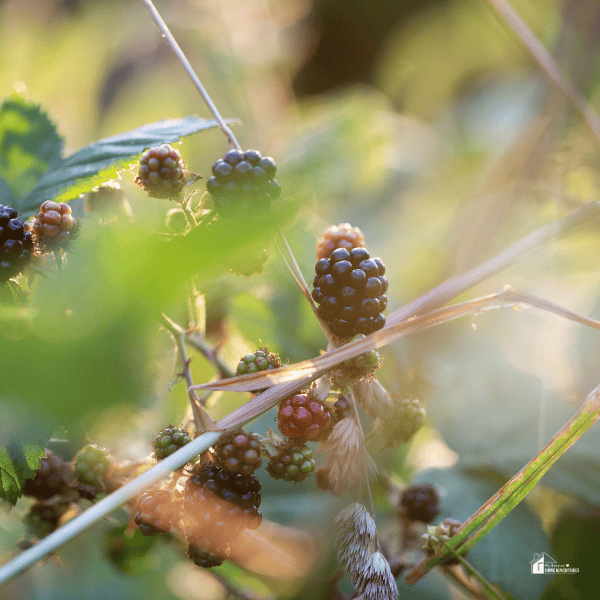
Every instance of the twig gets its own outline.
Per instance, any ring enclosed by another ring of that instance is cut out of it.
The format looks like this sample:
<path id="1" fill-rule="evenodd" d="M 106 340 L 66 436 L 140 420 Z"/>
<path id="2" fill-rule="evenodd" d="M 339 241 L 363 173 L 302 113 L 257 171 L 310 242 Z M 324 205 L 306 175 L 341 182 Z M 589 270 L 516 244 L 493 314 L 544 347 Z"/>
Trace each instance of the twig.
<path id="1" fill-rule="evenodd" d="M 235 136 L 222 117 L 220 113 L 183 52 L 151 0 L 142 0 L 172 49 L 182 64 L 187 73 L 198 90 L 209 109 L 214 116 L 233 149 L 242 150 Z"/>
<path id="2" fill-rule="evenodd" d="M 522 42 L 531 55 L 548 77 L 565 96 L 576 108 L 595 137 L 600 141 L 600 118 L 593 108 L 582 94 L 575 88 L 551 54 L 522 19 L 507 0 L 486 0 L 490 5 L 502 16 Z"/>
<path id="3" fill-rule="evenodd" d="M 199 331 L 193 330 L 195 331 L 186 332 L 185 337 L 186 342 L 192 346 L 197 350 L 210 362 L 216 367 L 221 378 L 230 378 L 235 377 L 236 373 L 221 359 L 215 351 L 205 340 Z"/>

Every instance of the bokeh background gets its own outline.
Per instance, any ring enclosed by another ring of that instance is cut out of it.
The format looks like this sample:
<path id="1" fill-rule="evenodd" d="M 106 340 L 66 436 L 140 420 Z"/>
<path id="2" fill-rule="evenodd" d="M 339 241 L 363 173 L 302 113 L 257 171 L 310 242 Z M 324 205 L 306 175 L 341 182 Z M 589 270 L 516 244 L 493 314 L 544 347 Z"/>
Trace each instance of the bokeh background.
<path id="1" fill-rule="evenodd" d="M 308 280 L 315 264 L 314 244 L 327 225 L 348 222 L 363 229 L 370 251 L 386 261 L 392 311 L 447 278 L 479 264 L 518 238 L 598 197 L 599 143 L 540 71 L 514 35 L 483 0 L 252 0 L 181 0 L 156 4 L 224 116 L 242 119 L 235 132 L 242 145 L 275 157 L 285 194 L 298 210 L 285 233 Z M 168 388 L 174 369 L 173 343 L 153 318 L 157 309 L 184 323 L 183 282 L 166 278 L 169 256 L 151 284 L 133 244 L 119 244 L 158 228 L 171 205 L 147 198 L 132 185 L 133 175 L 125 171 L 120 182 L 136 216 L 135 226 L 101 227 L 89 220 L 66 273 L 36 284 L 35 300 L 40 316 L 27 336 L 0 342 L 0 414 L 26 438 L 47 432 L 72 441 L 67 454 L 90 438 L 123 458 L 142 457 L 157 430 L 185 414 L 187 399 L 181 384 Z M 380 469 L 400 486 L 410 479 L 435 482 L 443 493 L 443 516 L 466 519 L 545 444 L 599 382 L 599 332 L 531 310 L 494 310 L 431 330 L 387 347 L 379 378 L 392 392 L 422 397 L 431 420 L 410 445 L 377 456 Z M 0 3 L 0 89 L 6 98 L 15 91 L 41 103 L 65 139 L 65 156 L 98 139 L 162 119 L 209 113 L 139 0 L 6 0 Z M 480 572 L 516 598 L 588 598 L 599 556 L 600 434 L 595 427 L 542 479 L 542 485 L 468 555 Z M 185 560 L 171 543 L 135 539 L 123 550 L 118 533 L 125 515 L 116 514 L 4 588 L 2 598 L 35 600 L 160 598 L 187 600 L 221 600 L 227 595 L 222 583 Z M 317 355 L 326 345 L 312 313 L 273 250 L 265 273 L 248 279 L 209 272 L 213 248 L 200 248 L 185 259 L 204 269 L 208 335 L 232 366 L 248 351 L 266 343 L 291 363 Z M 331 597 L 324 582 L 335 570 L 329 533 L 335 513 L 352 499 L 327 496 L 310 481 L 297 488 L 269 480 L 263 470 L 263 508 L 265 537 L 294 551 L 295 562 L 281 565 L 265 547 L 246 565 L 227 564 L 218 571 L 256 597 L 319 600 Z M 600 320 L 597 229 L 588 227 L 550 245 L 460 298 L 495 292 L 508 283 Z M 600 106 L 600 5 L 594 0 L 515 0 L 513 5 L 595 108 Z M 228 149 L 217 129 L 186 138 L 179 147 L 190 169 L 206 177 L 212 163 Z M 2 563 L 15 554 L 28 501 L 22 499 L 12 511 L 0 514 Z M 401 585 L 401 598 L 464 598 L 439 573 L 432 573 L 411 590 Z M 580 569 L 579 576 L 533 577 L 528 563 L 542 550 Z M 397 535 L 393 506 L 383 485 L 375 486 L 379 528 L 392 548 Z M 222 417 L 248 398 L 227 393 L 211 398 L 211 412 Z M 191 364 L 196 383 L 214 378 L 213 369 L 198 355 Z M 273 424 L 273 410 L 251 427 L 262 434 Z"/>

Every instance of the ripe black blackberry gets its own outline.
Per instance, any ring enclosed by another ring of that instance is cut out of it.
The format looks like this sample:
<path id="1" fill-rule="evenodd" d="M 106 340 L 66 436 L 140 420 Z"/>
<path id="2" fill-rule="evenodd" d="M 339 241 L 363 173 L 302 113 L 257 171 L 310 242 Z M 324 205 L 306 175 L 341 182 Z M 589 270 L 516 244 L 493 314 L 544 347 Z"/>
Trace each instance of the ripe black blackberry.
<path id="1" fill-rule="evenodd" d="M 431 484 L 425 484 L 406 487 L 402 494 L 399 506 L 401 512 L 411 521 L 420 521 L 424 523 L 429 523 L 434 520 L 439 512 L 440 506 L 440 499 L 437 491 Z"/>
<path id="2" fill-rule="evenodd" d="M 220 466 L 232 473 L 239 473 L 245 476 L 251 475 L 257 469 L 262 465 L 261 451 L 261 447 L 260 443 L 255 435 L 251 433 L 247 435 L 242 429 L 238 429 L 221 436 L 215 446 L 215 462 Z"/>
<path id="3" fill-rule="evenodd" d="M 23 490 L 24 495 L 34 497 L 39 500 L 45 500 L 55 495 L 60 494 L 66 490 L 72 478 L 72 467 L 69 463 L 65 463 L 61 458 L 49 450 L 46 450 L 46 456 L 41 459 L 40 466 L 36 471 L 35 478 L 26 480 Z"/>
<path id="4" fill-rule="evenodd" d="M 145 190 L 150 197 L 178 199 L 182 196 L 185 180 L 186 166 L 178 150 L 173 148 L 170 144 L 162 144 L 162 145 L 150 148 L 143 153 L 140 159 L 138 173 L 134 182 Z"/>
<path id="5" fill-rule="evenodd" d="M 210 568 L 220 566 L 228 556 L 221 556 L 208 551 L 194 545 L 190 544 L 187 550 L 187 556 L 198 566 L 205 568 Z"/>
<path id="6" fill-rule="evenodd" d="M 30 261 L 34 247 L 32 235 L 27 229 L 23 220 L 18 217 L 18 213 L 14 208 L 0 204 L 0 284 L 5 283 L 9 279 L 19 274 L 27 265 Z"/>
<path id="7" fill-rule="evenodd" d="M 186 484 L 184 494 L 184 510 L 187 522 L 186 527 L 190 532 L 200 528 L 204 539 L 210 549 L 234 540 L 246 529 L 256 529 L 262 521 L 262 515 L 258 509 L 261 502 L 260 483 L 254 475 L 245 476 L 231 473 L 225 469 L 214 464 L 204 465 L 199 464 L 195 466 Z"/>
<path id="8" fill-rule="evenodd" d="M 343 248 L 339 248 L 333 251 L 330 257 L 321 259 L 316 263 L 312 297 L 319 306 L 318 311 L 319 316 L 327 325 L 332 333 L 342 339 L 347 339 L 357 334 L 369 334 L 382 328 L 385 324 L 385 318 L 382 313 L 386 309 L 388 283 L 385 275 L 385 267 L 380 258 L 371 258 L 369 252 L 364 248 L 358 247 L 349 251 Z"/>
<path id="9" fill-rule="evenodd" d="M 178 504 L 171 491 L 154 487 L 143 492 L 138 498 L 135 505 L 134 521 L 139 527 L 140 532 L 145 536 L 150 536 L 158 533 L 165 534 L 169 532 L 178 519 L 179 508 Z"/>
<path id="10" fill-rule="evenodd" d="M 268 211 L 271 202 L 279 197 L 281 193 L 281 185 L 274 179 L 277 166 L 271 157 L 262 157 L 258 150 L 248 150 L 244 153 L 237 150 L 230 150 L 223 158 L 216 161 L 212 167 L 213 176 L 207 180 L 207 190 L 213 198 L 216 210 L 222 217 L 248 217 L 257 216 Z"/>
<path id="11" fill-rule="evenodd" d="M 271 458 L 266 468 L 269 475 L 275 479 L 281 479 L 288 481 L 300 482 L 307 478 L 309 474 L 315 470 L 316 466 L 315 462 L 313 458 L 313 453 L 307 445 L 298 443 L 292 440 L 288 440 L 277 447 L 278 451 L 276 455 Z"/>
<path id="12" fill-rule="evenodd" d="M 172 454 L 191 441 L 188 431 L 181 427 L 169 426 L 160 431 L 159 433 L 153 441 L 152 445 L 154 450 L 154 455 L 157 460 L 161 460 Z"/>

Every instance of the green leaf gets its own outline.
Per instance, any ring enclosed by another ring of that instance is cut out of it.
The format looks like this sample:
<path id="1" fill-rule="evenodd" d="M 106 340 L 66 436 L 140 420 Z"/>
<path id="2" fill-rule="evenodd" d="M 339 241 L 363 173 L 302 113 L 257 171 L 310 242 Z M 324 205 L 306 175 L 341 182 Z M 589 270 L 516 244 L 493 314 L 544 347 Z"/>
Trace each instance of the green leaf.
<path id="1" fill-rule="evenodd" d="M 538 598 L 548 583 L 547 578 L 530 576 L 530 562 L 533 558 L 534 553 L 550 552 L 550 543 L 543 531 L 538 518 L 524 503 L 519 503 L 496 528 L 470 549 L 464 558 L 489 581 L 517 598 Z M 446 518 L 453 518 L 463 522 L 481 507 L 497 490 L 504 481 L 492 472 L 469 470 L 453 467 L 446 470 L 429 470 L 418 474 L 411 483 L 430 483 L 440 490 L 441 496 L 441 509 L 436 522 Z M 406 593 L 411 588 L 407 587 L 403 589 Z"/>
<path id="2" fill-rule="evenodd" d="M 125 169 L 147 148 L 164 143 L 176 142 L 182 137 L 207 129 L 218 127 L 217 121 L 204 119 L 194 116 L 178 119 L 172 119 L 145 125 L 137 129 L 107 138 L 89 145 L 63 160 L 60 164 L 46 172 L 32 191 L 15 208 L 22 212 L 31 212 L 37 209 L 44 200 L 52 199 L 61 202 L 70 200 L 117 176 L 119 171 Z M 227 123 L 235 123 L 236 119 L 228 119 Z"/>
<path id="3" fill-rule="evenodd" d="M 114 528 L 107 532 L 102 542 L 102 547 L 104 555 L 111 565 L 120 572 L 124 574 L 138 577 L 146 574 L 153 569 L 152 562 L 147 560 L 147 556 L 150 551 L 158 540 L 158 536 L 146 537 L 137 528 L 131 535 L 128 530 L 130 525 L 126 524 Z"/>
<path id="4" fill-rule="evenodd" d="M 44 448 L 39 446 L 21 446 L 20 443 L 13 439 L 5 446 L 0 447 L 0 498 L 14 505 L 22 494 L 24 485 L 26 480 L 34 477 L 36 469 L 40 466 L 40 460 L 45 454 Z"/>
<path id="5" fill-rule="evenodd" d="M 12 98 L 5 101 L 0 108 L 0 174 L 12 189 L 14 196 L 20 197 L 26 194 L 32 189 L 48 167 L 60 161 L 60 154 L 62 147 L 62 141 L 53 123 L 37 104 L 29 102 L 15 93 Z M 0 182 L 0 203 L 5 193 Z"/>
<path id="6" fill-rule="evenodd" d="M 5 205 L 12 206 L 12 202 L 14 201 L 14 195 L 10 187 L 2 177 L 0 177 L 0 203 Z"/>

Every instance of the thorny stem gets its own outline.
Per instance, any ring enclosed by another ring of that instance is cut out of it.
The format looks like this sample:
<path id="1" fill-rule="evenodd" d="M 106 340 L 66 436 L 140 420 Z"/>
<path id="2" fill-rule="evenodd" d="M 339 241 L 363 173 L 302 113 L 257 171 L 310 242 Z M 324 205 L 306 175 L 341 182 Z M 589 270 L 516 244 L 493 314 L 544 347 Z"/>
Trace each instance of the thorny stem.
<path id="1" fill-rule="evenodd" d="M 222 117 L 216 106 L 195 72 L 187 58 L 170 31 L 168 27 L 151 0 L 142 0 L 172 49 L 182 64 L 187 73 L 196 87 L 227 138 L 231 148 L 243 151 L 235 136 Z"/>

